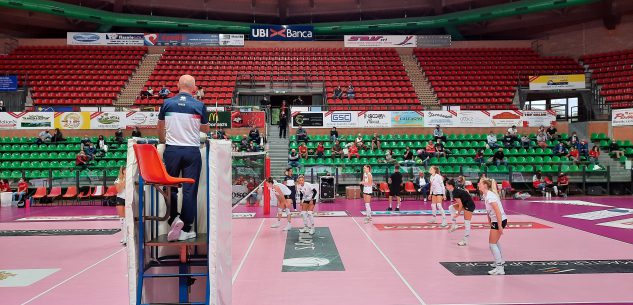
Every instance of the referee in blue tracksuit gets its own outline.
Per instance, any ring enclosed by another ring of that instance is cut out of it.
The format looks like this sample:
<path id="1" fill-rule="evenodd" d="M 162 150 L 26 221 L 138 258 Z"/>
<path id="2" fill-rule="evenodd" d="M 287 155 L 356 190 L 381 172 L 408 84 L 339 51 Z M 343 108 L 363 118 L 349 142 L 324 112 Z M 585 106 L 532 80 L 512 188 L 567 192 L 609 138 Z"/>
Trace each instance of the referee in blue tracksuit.
<path id="1" fill-rule="evenodd" d="M 192 227 L 197 211 L 197 202 L 198 188 L 202 162 L 200 151 L 200 132 L 209 133 L 208 118 L 204 104 L 193 97 L 193 93 L 197 91 L 194 78 L 189 75 L 182 75 L 179 80 L 178 85 L 179 93 L 175 96 L 165 100 L 159 112 L 158 118 L 159 140 L 167 145 L 163 154 L 163 159 L 168 174 L 174 177 L 193 178 L 196 182 L 192 184 L 183 184 L 183 190 L 182 211 L 178 213 L 177 188 L 172 188 L 170 216 L 168 222 L 171 226 L 168 236 L 168 241 L 185 240 L 196 237 L 196 232 Z"/>

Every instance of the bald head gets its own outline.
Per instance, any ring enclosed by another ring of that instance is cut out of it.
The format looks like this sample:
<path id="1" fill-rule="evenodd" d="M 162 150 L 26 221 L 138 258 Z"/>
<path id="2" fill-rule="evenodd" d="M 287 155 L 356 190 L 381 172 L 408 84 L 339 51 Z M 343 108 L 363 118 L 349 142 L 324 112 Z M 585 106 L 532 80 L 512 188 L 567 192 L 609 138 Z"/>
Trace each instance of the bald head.
<path id="1" fill-rule="evenodd" d="M 178 87 L 180 92 L 185 92 L 192 93 L 196 91 L 196 89 L 195 80 L 193 76 L 189 75 L 183 75 L 179 78 Z"/>

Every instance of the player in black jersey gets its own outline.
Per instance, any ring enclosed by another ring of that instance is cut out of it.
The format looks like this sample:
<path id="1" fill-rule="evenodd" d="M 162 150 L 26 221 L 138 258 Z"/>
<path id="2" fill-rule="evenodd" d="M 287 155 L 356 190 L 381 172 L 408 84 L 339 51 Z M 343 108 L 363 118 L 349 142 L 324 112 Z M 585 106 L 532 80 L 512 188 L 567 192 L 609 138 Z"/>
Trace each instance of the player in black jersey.
<path id="1" fill-rule="evenodd" d="M 456 182 L 452 179 L 446 182 L 446 188 L 448 191 L 453 193 L 453 197 L 455 200 L 455 202 L 449 206 L 449 211 L 451 215 L 452 219 L 452 225 L 449 232 L 454 232 L 457 228 L 457 217 L 463 209 L 464 213 L 464 221 L 465 229 L 464 236 L 462 240 L 458 242 L 458 246 L 466 246 L 468 243 L 468 239 L 470 234 L 471 228 L 471 221 L 473 213 L 475 209 L 475 204 L 471 196 L 468 192 L 463 189 L 457 188 L 455 186 Z"/>

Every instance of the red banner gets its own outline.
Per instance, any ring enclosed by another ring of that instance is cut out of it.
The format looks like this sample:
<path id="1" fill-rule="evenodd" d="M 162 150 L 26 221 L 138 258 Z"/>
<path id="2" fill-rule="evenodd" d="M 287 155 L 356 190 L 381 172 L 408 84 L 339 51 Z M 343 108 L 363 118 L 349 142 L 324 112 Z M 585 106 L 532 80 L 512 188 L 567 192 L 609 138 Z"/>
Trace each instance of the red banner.
<path id="1" fill-rule="evenodd" d="M 251 112 L 247 112 L 233 111 L 231 114 L 231 122 L 232 128 L 249 128 L 253 127 L 260 128 L 265 128 L 265 114 L 263 111 Z"/>

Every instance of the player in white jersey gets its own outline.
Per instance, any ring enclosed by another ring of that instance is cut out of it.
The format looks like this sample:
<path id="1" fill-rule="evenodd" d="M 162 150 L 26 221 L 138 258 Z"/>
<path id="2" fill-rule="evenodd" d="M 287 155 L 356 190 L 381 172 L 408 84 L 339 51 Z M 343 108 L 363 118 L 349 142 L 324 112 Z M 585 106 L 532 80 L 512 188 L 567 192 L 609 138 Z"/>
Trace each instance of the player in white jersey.
<path id="1" fill-rule="evenodd" d="M 363 170 L 363 178 L 361 182 L 362 188 L 363 198 L 365 206 L 366 212 L 365 223 L 368 223 L 372 221 L 371 199 L 373 192 L 373 177 L 371 171 L 371 165 L 364 165 Z"/>
<path id="2" fill-rule="evenodd" d="M 314 208 L 317 198 L 318 191 L 317 190 L 317 185 L 305 182 L 305 177 L 302 175 L 300 175 L 297 180 L 296 191 L 298 201 L 301 203 L 301 214 L 304 223 L 304 227 L 299 231 L 302 233 L 310 233 L 312 236 L 315 232 L 314 224 Z"/>
<path id="3" fill-rule="evenodd" d="M 446 191 L 444 183 L 444 179 L 440 173 L 439 167 L 435 166 L 431 166 L 429 172 L 431 173 L 430 182 L 430 191 L 429 198 L 431 201 L 431 206 L 433 215 L 433 219 L 429 222 L 434 223 L 436 222 L 437 209 L 438 211 L 439 209 L 442 219 L 441 227 L 446 227 L 447 225 L 445 211 L 442 206 L 443 200 L 446 200 Z"/>
<path id="4" fill-rule="evenodd" d="M 489 244 L 490 249 L 495 261 L 494 266 L 495 268 L 487 272 L 491 275 L 504 275 L 505 273 L 504 266 L 505 262 L 502 256 L 501 247 L 499 241 L 504 229 L 507 224 L 507 219 L 500 198 L 493 190 L 493 182 L 489 179 L 482 179 L 479 183 L 479 189 L 482 191 L 488 216 L 488 220 L 490 225 Z"/>
<path id="5" fill-rule="evenodd" d="M 274 181 L 272 177 L 268 177 L 267 181 L 271 195 L 271 200 L 274 198 L 277 202 L 277 222 L 272 225 L 271 228 L 277 228 L 281 226 L 281 218 L 284 211 L 286 212 L 287 216 L 287 224 L 283 230 L 286 231 L 290 230 L 292 228 L 291 219 L 291 211 L 292 201 L 291 197 L 292 191 L 285 185 L 281 183 Z"/>

